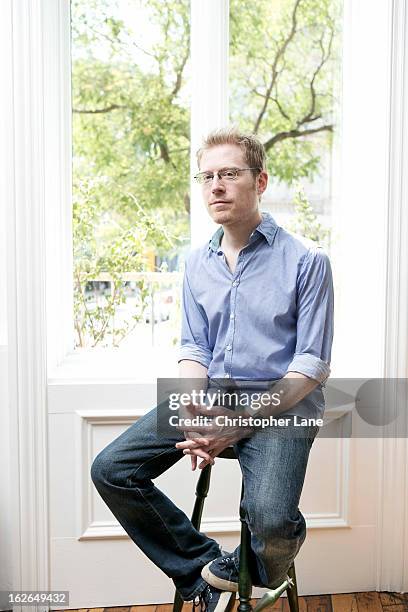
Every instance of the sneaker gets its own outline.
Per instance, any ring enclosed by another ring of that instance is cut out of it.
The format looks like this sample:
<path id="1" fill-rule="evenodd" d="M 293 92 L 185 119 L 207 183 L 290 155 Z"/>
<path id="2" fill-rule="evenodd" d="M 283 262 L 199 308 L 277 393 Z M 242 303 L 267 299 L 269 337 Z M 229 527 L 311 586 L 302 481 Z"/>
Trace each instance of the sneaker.
<path id="1" fill-rule="evenodd" d="M 230 612 L 234 606 L 236 598 L 235 593 L 220 590 L 212 587 L 211 585 L 207 584 L 204 589 L 196 598 L 193 603 L 192 612 L 196 612 L 196 607 L 201 612 Z"/>
<path id="2" fill-rule="evenodd" d="M 236 568 L 232 554 L 227 553 L 210 562 L 203 567 L 201 574 L 205 581 L 213 587 L 220 590 L 236 592 L 238 591 L 238 571 Z"/>

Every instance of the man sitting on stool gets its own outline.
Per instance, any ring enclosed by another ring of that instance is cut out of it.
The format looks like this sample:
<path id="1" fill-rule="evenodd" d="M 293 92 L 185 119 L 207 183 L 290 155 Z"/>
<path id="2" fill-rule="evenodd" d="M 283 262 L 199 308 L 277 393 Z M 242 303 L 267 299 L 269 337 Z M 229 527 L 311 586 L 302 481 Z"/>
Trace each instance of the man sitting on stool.
<path id="1" fill-rule="evenodd" d="M 264 147 L 254 135 L 240 133 L 234 129 L 223 129 L 209 134 L 197 155 L 199 170 L 196 178 L 201 185 L 204 202 L 213 221 L 220 225 L 209 243 L 193 251 L 187 261 L 183 289 L 183 317 L 180 357 L 180 377 L 201 381 L 210 398 L 217 379 L 250 393 L 261 390 L 271 398 L 255 411 L 245 410 L 247 416 L 266 417 L 280 414 L 289 420 L 285 426 L 258 427 L 221 424 L 217 416 L 232 415 L 229 407 L 188 406 L 190 415 L 209 414 L 214 417 L 211 423 L 201 427 L 186 427 L 167 436 L 160 435 L 157 426 L 159 407 L 147 413 L 104 449 L 94 460 L 91 471 L 93 481 L 99 493 L 128 534 L 147 556 L 171 578 L 185 601 L 196 600 L 209 612 L 223 612 L 231 606 L 238 583 L 238 550 L 223 554 L 217 542 L 194 529 L 189 518 L 151 482 L 186 454 L 190 454 L 193 469 L 207 465 L 226 447 L 234 445 L 244 479 L 245 495 L 242 501 L 251 535 L 251 576 L 253 584 L 273 588 L 280 585 L 306 537 L 305 520 L 298 507 L 310 449 L 319 428 L 314 420 L 322 417 L 324 409 L 322 385 L 328 377 L 333 331 L 333 288 L 329 259 L 320 247 L 295 237 L 276 224 L 270 213 L 260 213 L 259 203 L 268 181 Z M 302 428 L 294 423 L 295 415 L 302 418 Z"/>

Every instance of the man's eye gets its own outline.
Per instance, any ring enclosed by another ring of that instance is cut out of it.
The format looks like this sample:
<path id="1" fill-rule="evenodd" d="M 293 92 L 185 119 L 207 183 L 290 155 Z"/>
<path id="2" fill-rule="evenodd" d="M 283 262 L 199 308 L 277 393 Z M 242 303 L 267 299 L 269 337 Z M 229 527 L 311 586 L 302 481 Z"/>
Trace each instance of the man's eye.
<path id="1" fill-rule="evenodd" d="M 211 182 L 213 179 L 214 175 L 210 173 L 208 173 L 203 175 L 203 180 L 206 182 Z"/>
<path id="2" fill-rule="evenodd" d="M 231 179 L 236 177 L 237 175 L 236 171 L 232 169 L 228 170 L 226 170 L 222 172 L 222 176 L 223 176 L 228 179 Z"/>

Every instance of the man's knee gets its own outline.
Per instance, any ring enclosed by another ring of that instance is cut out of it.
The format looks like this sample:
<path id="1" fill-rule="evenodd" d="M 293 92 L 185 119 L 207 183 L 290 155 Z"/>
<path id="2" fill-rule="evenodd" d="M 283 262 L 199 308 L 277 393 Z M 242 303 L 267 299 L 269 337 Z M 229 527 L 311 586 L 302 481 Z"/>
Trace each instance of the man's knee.
<path id="1" fill-rule="evenodd" d="M 92 463 L 90 471 L 91 478 L 96 488 L 100 490 L 106 487 L 129 487 L 138 484 L 141 486 L 145 484 L 146 479 L 141 473 L 140 467 L 143 462 L 143 450 L 136 439 L 134 441 L 134 447 L 130 453 L 122 448 L 117 438 L 100 452 L 95 458 Z M 136 480 L 135 472 L 140 473 L 140 475 Z"/>
<path id="2" fill-rule="evenodd" d="M 93 461 L 90 472 L 91 478 L 94 484 L 98 490 L 107 487 L 116 486 L 123 487 L 127 486 L 127 482 L 129 474 L 129 467 L 121 456 L 120 450 L 111 444 L 100 452 Z"/>
<path id="3" fill-rule="evenodd" d="M 306 528 L 305 521 L 303 515 L 299 512 L 293 517 L 286 513 L 281 511 L 275 511 L 270 508 L 263 509 L 260 506 L 256 511 L 252 513 L 250 520 L 251 529 L 256 536 L 261 539 L 269 542 L 282 540 L 300 539 L 303 541 Z"/>
<path id="4" fill-rule="evenodd" d="M 104 485 L 109 484 L 112 478 L 112 474 L 114 471 L 114 461 L 111 454 L 104 449 L 95 457 L 92 463 L 90 472 L 92 481 L 97 489 Z"/>

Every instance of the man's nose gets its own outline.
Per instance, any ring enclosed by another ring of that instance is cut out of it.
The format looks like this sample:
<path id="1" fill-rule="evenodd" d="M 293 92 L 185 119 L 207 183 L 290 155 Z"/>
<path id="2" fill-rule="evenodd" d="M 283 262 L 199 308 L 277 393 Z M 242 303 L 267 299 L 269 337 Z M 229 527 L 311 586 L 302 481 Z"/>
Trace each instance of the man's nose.
<path id="1" fill-rule="evenodd" d="M 225 188 L 225 186 L 223 182 L 219 177 L 218 174 L 215 174 L 212 181 L 212 185 L 211 188 L 212 192 L 216 192 L 223 191 Z"/>

